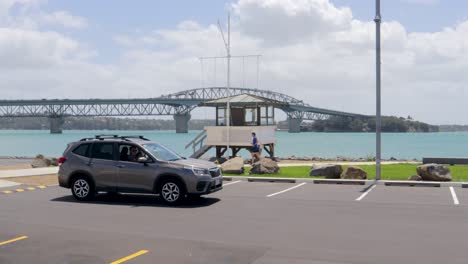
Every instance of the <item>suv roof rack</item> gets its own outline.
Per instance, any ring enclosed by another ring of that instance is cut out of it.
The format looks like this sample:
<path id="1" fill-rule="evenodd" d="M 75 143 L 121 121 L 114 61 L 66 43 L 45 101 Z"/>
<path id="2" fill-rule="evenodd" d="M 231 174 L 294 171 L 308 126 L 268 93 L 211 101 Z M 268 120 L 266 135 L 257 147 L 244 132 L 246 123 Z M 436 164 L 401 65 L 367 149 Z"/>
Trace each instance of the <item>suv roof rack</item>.
<path id="1" fill-rule="evenodd" d="M 138 139 L 146 141 L 149 141 L 149 139 L 141 135 L 131 135 L 123 136 L 108 134 L 101 134 L 99 135 L 95 135 L 95 137 L 93 138 L 83 138 L 79 140 L 81 141 L 96 140 L 115 139 L 120 139 L 126 141 L 132 141 L 129 139 Z"/>
<path id="2" fill-rule="evenodd" d="M 145 141 L 149 141 L 149 139 L 144 137 L 145 136 L 139 135 L 130 135 L 126 136 L 120 136 L 119 138 L 126 140 L 129 139 L 140 139 Z"/>

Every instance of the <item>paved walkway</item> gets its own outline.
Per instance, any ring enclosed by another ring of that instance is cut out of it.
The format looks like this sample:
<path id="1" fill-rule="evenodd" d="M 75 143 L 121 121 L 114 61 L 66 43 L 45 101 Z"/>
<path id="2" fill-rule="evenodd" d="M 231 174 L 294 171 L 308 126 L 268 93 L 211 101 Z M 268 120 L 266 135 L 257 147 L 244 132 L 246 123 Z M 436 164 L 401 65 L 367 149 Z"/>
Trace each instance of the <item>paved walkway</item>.
<path id="1" fill-rule="evenodd" d="M 0 180 L 0 188 L 4 188 L 9 187 L 21 185 L 22 184 L 10 181 L 4 180 Z"/>
<path id="2" fill-rule="evenodd" d="M 58 172 L 58 167 L 48 167 L 44 168 L 36 168 L 26 169 L 6 170 L 0 170 L 0 179 L 3 178 L 17 177 L 32 176 L 45 175 L 50 174 L 54 174 Z"/>

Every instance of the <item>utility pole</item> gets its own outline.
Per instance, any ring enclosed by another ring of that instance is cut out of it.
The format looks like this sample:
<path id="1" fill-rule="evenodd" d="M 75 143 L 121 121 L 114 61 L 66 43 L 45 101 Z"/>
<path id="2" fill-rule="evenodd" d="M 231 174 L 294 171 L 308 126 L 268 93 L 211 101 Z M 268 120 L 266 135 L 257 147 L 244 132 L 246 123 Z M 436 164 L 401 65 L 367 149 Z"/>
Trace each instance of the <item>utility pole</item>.
<path id="1" fill-rule="evenodd" d="M 381 180 L 381 56 L 380 29 L 381 23 L 380 4 L 380 0 L 376 0 L 376 13 L 374 21 L 376 24 L 376 180 Z"/>

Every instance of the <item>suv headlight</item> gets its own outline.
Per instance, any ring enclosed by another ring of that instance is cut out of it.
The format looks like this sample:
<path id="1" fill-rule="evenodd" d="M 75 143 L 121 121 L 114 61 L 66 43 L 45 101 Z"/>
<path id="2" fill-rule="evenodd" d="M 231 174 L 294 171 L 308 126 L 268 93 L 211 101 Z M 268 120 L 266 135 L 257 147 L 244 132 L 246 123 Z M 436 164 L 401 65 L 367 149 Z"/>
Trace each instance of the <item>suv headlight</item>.
<path id="1" fill-rule="evenodd" d="M 193 174 L 199 176 L 203 176 L 210 175 L 209 171 L 208 170 L 208 169 L 199 168 L 192 166 L 187 166 L 183 168 L 189 170 L 190 170 Z"/>

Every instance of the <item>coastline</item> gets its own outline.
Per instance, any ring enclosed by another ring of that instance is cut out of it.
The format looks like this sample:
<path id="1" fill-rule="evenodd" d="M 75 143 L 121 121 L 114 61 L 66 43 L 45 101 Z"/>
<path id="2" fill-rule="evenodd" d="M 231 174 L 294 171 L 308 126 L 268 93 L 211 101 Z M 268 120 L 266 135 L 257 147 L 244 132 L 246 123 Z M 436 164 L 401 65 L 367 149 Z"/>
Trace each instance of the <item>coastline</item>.
<path id="1" fill-rule="evenodd" d="M 375 164 L 375 161 L 364 158 L 349 158 L 339 157 L 332 159 L 314 157 L 314 158 L 297 157 L 291 156 L 293 157 L 277 158 L 278 166 L 311 166 L 316 163 L 330 163 L 346 165 L 368 165 Z M 32 168 L 31 163 L 34 159 L 34 157 L 18 156 L 0 156 L 0 170 L 12 170 L 25 169 Z M 409 163 L 413 164 L 416 163 L 420 163 L 421 161 L 414 159 L 413 160 L 392 158 L 393 159 L 382 160 L 382 164 L 388 164 Z"/>
<path id="2" fill-rule="evenodd" d="M 32 157 L 7 157 L 4 156 L 0 157 L 0 170 L 10 170 L 23 169 L 32 168 L 31 166 L 31 162 L 32 162 L 34 158 Z"/>

